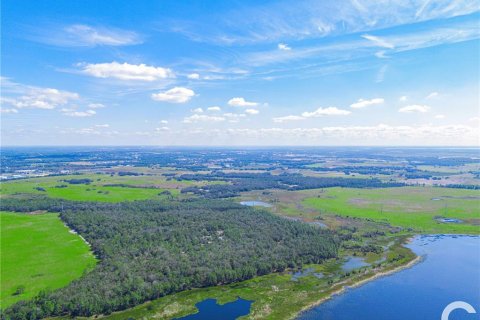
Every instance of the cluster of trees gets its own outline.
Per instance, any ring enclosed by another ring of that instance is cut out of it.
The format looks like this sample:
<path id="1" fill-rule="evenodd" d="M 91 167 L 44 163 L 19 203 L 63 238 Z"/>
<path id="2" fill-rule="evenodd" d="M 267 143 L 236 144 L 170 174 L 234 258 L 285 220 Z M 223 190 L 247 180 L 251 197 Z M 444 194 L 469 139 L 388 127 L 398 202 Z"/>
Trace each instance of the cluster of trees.
<path id="1" fill-rule="evenodd" d="M 86 178 L 79 178 L 77 179 L 66 179 L 62 181 L 69 183 L 70 184 L 87 184 L 87 185 L 93 182 L 93 180 Z"/>
<path id="2" fill-rule="evenodd" d="M 230 283 L 290 268 L 297 268 L 307 263 L 318 263 L 325 259 L 336 257 L 340 242 L 333 233 L 298 222 L 286 220 L 261 210 L 245 207 L 226 200 L 143 201 L 138 201 L 114 204 L 87 202 L 75 202 L 37 197 L 28 201 L 5 198 L 0 205 L 2 210 L 26 212 L 41 210 L 61 212 L 61 217 L 70 228 L 76 231 L 89 242 L 95 254 L 100 260 L 95 269 L 64 288 L 51 292 L 43 292 L 32 300 L 17 303 L 4 311 L 1 319 L 36 319 L 60 315 L 77 316 L 90 316 L 96 314 L 105 314 L 135 306 L 143 302 L 186 289 Z"/>
<path id="3" fill-rule="evenodd" d="M 183 174 L 178 179 L 193 180 L 224 181 L 230 182 L 227 184 L 215 184 L 203 186 L 192 186 L 184 188 L 180 191 L 183 193 L 189 192 L 209 198 L 218 198 L 238 196 L 240 192 L 255 190 L 273 189 L 296 190 L 336 187 L 368 188 L 391 187 L 405 186 L 403 183 L 395 182 L 383 182 L 377 178 L 367 179 L 328 177 L 311 177 L 298 174 L 289 174 L 273 175 L 269 173 L 225 173 L 220 171 L 207 174 Z"/>

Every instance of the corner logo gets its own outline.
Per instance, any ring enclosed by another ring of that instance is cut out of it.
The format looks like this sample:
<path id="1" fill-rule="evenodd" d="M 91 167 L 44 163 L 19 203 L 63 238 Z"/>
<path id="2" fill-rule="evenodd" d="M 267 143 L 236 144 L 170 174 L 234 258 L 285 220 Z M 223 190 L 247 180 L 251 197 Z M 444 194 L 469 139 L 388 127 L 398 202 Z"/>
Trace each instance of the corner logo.
<path id="1" fill-rule="evenodd" d="M 461 301 L 455 301 L 446 306 L 442 313 L 441 320 L 449 320 L 449 316 L 451 312 L 457 309 L 462 309 L 466 311 L 471 314 L 477 313 L 476 312 L 476 311 L 473 307 L 473 306 L 468 303 Z"/>

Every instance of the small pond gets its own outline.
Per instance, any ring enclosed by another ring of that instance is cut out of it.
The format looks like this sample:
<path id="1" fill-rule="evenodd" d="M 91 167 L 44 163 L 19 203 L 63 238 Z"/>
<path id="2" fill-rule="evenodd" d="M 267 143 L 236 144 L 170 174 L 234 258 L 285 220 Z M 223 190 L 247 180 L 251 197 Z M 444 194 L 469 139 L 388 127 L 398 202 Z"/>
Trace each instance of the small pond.
<path id="1" fill-rule="evenodd" d="M 249 314 L 252 301 L 250 301 L 239 298 L 235 301 L 231 302 L 221 305 L 219 305 L 215 299 L 207 299 L 200 302 L 195 305 L 200 312 L 193 314 L 180 318 L 176 318 L 176 320 L 234 320 L 238 318 Z"/>
<path id="2" fill-rule="evenodd" d="M 358 257 L 350 256 L 346 262 L 342 265 L 342 270 L 347 272 L 356 269 L 370 265 L 369 263 L 365 262 L 365 258 L 361 257 Z"/>
<path id="3" fill-rule="evenodd" d="M 292 273 L 291 272 L 292 276 L 291 280 L 294 281 L 298 281 L 300 278 L 312 275 L 318 278 L 322 278 L 324 277 L 323 273 L 319 272 L 313 272 L 315 271 L 314 268 L 305 268 Z"/>
<path id="4" fill-rule="evenodd" d="M 268 203 L 261 201 L 241 201 L 240 203 L 241 205 L 250 206 L 255 206 L 268 207 L 272 207 L 272 205 Z"/>

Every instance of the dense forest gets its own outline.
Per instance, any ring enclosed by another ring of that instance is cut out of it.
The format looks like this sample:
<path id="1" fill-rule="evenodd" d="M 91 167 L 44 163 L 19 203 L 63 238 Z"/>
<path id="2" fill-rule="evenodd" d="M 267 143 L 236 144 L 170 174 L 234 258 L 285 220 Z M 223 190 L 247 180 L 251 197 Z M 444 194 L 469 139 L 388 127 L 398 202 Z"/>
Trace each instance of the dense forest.
<path id="1" fill-rule="evenodd" d="M 229 184 L 213 184 L 200 187 L 194 186 L 183 188 L 181 192 L 184 193 L 189 192 L 209 198 L 221 198 L 238 196 L 240 192 L 255 190 L 273 189 L 296 190 L 336 187 L 371 188 L 388 187 L 397 187 L 404 186 L 404 183 L 394 182 L 383 182 L 376 178 L 367 179 L 353 178 L 321 177 L 314 177 L 304 176 L 300 174 L 287 174 L 273 175 L 269 173 L 226 173 L 220 171 L 207 174 L 187 174 L 181 175 L 178 179 L 192 180 L 225 181 Z"/>
<path id="2" fill-rule="evenodd" d="M 4 310 L 2 319 L 37 319 L 56 315 L 87 316 L 95 314 L 106 314 L 134 306 L 148 300 L 190 288 L 210 286 L 244 280 L 256 276 L 300 266 L 307 263 L 316 263 L 337 255 L 339 240 L 330 232 L 301 223 L 277 217 L 265 211 L 246 207 L 224 200 L 194 200 L 162 202 L 158 201 L 138 201 L 114 204 L 57 200 L 39 197 L 27 200 L 4 199 L 1 204 L 2 210 L 26 212 L 37 210 L 47 210 L 61 213 L 61 217 L 67 225 L 85 238 L 100 261 L 95 269 L 64 288 L 51 292 L 44 292 L 32 300 L 18 303 Z"/>

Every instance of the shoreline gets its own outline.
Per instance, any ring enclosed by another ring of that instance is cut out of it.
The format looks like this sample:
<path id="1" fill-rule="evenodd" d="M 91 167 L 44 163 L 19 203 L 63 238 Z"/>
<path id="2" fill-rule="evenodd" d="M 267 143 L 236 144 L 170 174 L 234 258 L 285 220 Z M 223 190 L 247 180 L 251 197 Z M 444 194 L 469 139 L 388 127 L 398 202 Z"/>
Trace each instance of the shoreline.
<path id="1" fill-rule="evenodd" d="M 350 285 L 345 285 L 341 282 L 336 286 L 341 285 L 341 287 L 335 290 L 330 293 L 325 297 L 310 304 L 304 307 L 298 312 L 289 319 L 293 320 L 298 318 L 302 313 L 307 311 L 333 298 L 338 295 L 345 293 L 347 289 L 356 288 L 361 286 L 376 279 L 390 275 L 412 267 L 423 260 L 423 256 L 416 256 L 415 258 L 404 265 L 401 265 L 392 269 L 379 272 L 380 273 L 375 273 L 371 276 L 360 280 Z M 411 241 L 411 239 L 408 240 Z"/>

